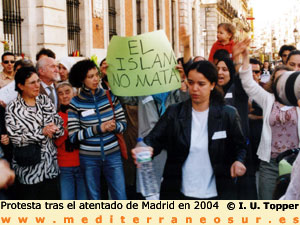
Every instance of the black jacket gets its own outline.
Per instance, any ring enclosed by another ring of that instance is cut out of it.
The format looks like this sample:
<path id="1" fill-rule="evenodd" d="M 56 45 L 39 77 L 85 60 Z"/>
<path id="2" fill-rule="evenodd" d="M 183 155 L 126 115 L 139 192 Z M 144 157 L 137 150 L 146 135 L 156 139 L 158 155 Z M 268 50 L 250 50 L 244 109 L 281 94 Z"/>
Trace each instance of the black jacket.
<path id="1" fill-rule="evenodd" d="M 12 160 L 12 147 L 11 141 L 8 145 L 4 145 L 1 143 L 0 142 L 0 147 L 1 147 L 4 153 L 4 157 L 7 161 L 11 162 Z M 7 134 L 7 131 L 5 125 L 5 108 L 1 106 L 0 107 L 0 139 L 2 134 Z"/>
<path id="2" fill-rule="evenodd" d="M 191 136 L 192 110 L 192 106 L 191 99 L 177 104 L 169 106 L 166 112 L 158 122 L 154 128 L 144 140 L 146 144 L 154 148 L 154 155 L 159 154 L 162 149 L 166 149 L 168 154 L 163 176 L 164 178 L 161 188 L 161 199 L 176 199 L 180 194 L 182 179 L 182 166 L 188 156 L 189 152 Z M 233 162 L 237 160 L 243 163 L 246 155 L 246 142 L 241 129 L 240 120 L 236 109 L 230 106 L 218 104 L 211 104 L 209 108 L 208 123 L 208 137 L 209 155 L 216 179 L 217 190 L 219 199 L 236 199 L 234 180 L 230 177 L 230 168 Z M 228 137 L 223 139 L 212 140 L 212 135 L 218 131 L 226 131 Z M 201 177 L 201 170 L 199 174 Z"/>

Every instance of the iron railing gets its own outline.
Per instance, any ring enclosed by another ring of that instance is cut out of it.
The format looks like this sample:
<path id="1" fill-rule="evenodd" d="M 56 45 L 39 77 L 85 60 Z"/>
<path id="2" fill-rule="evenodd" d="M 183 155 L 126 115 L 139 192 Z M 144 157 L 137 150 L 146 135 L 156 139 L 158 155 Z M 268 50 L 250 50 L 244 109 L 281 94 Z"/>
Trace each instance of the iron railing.
<path id="1" fill-rule="evenodd" d="M 157 30 L 161 29 L 160 28 L 160 9 L 159 0 L 156 0 L 156 10 L 157 24 Z"/>
<path id="2" fill-rule="evenodd" d="M 110 0 L 108 1 L 109 13 L 109 38 L 111 39 L 113 35 L 117 35 L 116 24 L 116 13 L 117 15 L 116 11 L 115 0 Z"/>
<path id="3" fill-rule="evenodd" d="M 141 10 L 141 0 L 136 0 L 136 7 L 137 23 L 137 34 L 141 34 L 142 32 L 142 25 Z"/>
<path id="4" fill-rule="evenodd" d="M 71 56 L 79 56 L 80 54 L 80 30 L 79 15 L 79 4 L 80 6 L 79 0 L 67 0 L 67 15 L 68 35 L 68 55 Z"/>
<path id="5" fill-rule="evenodd" d="M 3 11 L 3 17 L 4 39 L 4 49 L 5 51 L 9 51 L 17 55 L 21 55 L 22 53 L 21 31 L 21 22 L 24 20 L 21 18 L 20 9 L 20 0 L 4 0 L 2 1 Z"/>

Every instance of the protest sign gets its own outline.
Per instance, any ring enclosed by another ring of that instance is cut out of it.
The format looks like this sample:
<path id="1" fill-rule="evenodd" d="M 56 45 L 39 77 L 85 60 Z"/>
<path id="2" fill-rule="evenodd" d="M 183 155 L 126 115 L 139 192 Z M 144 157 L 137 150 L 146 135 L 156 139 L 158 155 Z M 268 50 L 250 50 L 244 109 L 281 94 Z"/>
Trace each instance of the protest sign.
<path id="1" fill-rule="evenodd" d="M 0 100 L 4 102 L 6 104 L 8 104 L 17 97 L 18 93 L 19 92 L 15 91 L 15 81 L 13 81 L 11 82 L 2 88 L 0 90 Z"/>
<path id="2" fill-rule="evenodd" d="M 108 68 L 107 73 L 110 86 L 113 93 L 118 96 L 139 96 L 150 95 L 169 91 L 180 88 L 180 77 L 179 73 L 175 68 L 177 62 L 171 46 L 163 30 L 153 32 L 131 37 L 124 37 L 114 36 L 109 44 L 107 58 Z"/>

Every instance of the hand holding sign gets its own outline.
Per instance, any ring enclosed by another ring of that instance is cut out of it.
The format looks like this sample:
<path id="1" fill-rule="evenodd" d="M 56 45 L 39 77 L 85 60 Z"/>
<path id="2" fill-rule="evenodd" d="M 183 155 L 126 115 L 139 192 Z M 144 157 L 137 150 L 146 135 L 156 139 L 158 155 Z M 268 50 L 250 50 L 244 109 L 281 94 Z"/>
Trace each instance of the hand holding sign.
<path id="1" fill-rule="evenodd" d="M 107 59 L 108 67 L 107 71 L 108 79 L 112 91 L 115 95 L 122 96 L 140 96 L 149 95 L 166 92 L 172 90 L 180 88 L 181 83 L 179 74 L 175 67 L 177 62 L 170 44 L 166 36 L 163 31 L 157 31 L 153 32 L 131 37 L 124 37 L 114 36 L 111 41 L 108 50 Z"/>

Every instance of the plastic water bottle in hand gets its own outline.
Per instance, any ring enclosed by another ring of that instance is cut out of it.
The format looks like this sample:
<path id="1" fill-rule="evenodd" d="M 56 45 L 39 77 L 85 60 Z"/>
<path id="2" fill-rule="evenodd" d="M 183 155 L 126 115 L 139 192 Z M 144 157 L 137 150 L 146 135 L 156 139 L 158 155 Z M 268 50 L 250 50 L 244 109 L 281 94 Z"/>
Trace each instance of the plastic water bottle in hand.
<path id="1" fill-rule="evenodd" d="M 147 147 L 147 145 L 143 142 L 143 138 L 138 138 L 136 147 L 146 147 L 144 148 L 140 148 L 140 151 L 136 153 L 137 161 L 140 165 L 138 169 L 138 176 L 139 180 L 140 190 L 143 196 L 146 197 L 154 195 L 158 193 L 159 193 L 159 189 L 153 167 L 152 162 L 151 153 Z"/>

